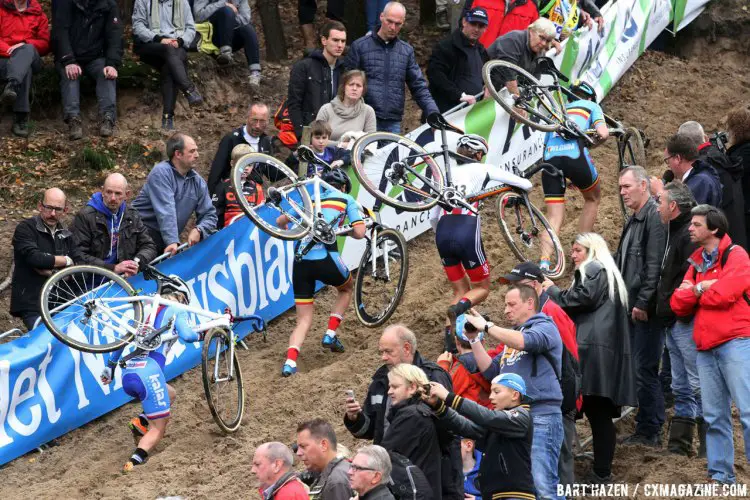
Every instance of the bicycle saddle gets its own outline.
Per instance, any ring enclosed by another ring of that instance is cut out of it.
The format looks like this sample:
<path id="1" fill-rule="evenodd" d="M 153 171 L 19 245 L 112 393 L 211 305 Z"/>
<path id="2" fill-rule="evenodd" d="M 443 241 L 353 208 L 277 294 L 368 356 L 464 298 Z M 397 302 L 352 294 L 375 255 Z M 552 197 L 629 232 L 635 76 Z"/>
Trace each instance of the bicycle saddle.
<path id="1" fill-rule="evenodd" d="M 551 58 L 547 57 L 541 57 L 536 60 L 537 72 L 544 74 L 548 74 L 556 76 L 559 80 L 566 83 L 569 82 L 569 78 L 557 69 L 554 62 Z"/>
<path id="2" fill-rule="evenodd" d="M 302 161 L 319 165 L 328 166 L 326 162 L 317 157 L 312 149 L 308 146 L 302 145 L 297 150 L 298 158 Z"/>
<path id="3" fill-rule="evenodd" d="M 427 122 L 432 128 L 440 130 L 452 131 L 460 134 L 464 134 L 464 131 L 450 124 L 441 113 L 433 113 L 427 116 Z"/>

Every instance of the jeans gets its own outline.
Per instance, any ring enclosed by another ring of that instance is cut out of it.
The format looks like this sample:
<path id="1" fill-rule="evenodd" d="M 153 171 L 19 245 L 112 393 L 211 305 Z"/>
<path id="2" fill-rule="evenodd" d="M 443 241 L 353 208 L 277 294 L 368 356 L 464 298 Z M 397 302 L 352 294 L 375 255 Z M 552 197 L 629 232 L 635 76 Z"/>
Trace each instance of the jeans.
<path id="1" fill-rule="evenodd" d="M 631 342 L 634 351 L 636 371 L 637 396 L 639 409 L 636 418 L 636 433 L 645 436 L 651 437 L 660 434 L 662 426 L 665 420 L 665 409 L 664 396 L 659 376 L 659 364 L 664 346 L 664 330 L 653 321 L 642 322 L 636 321 L 631 323 Z"/>
<path id="2" fill-rule="evenodd" d="M 78 63 L 82 70 L 82 75 L 75 80 L 71 80 L 67 77 L 65 66 L 58 63 L 56 67 L 60 77 L 60 85 L 62 97 L 64 116 L 66 120 L 73 116 L 80 116 L 80 81 L 84 73 L 96 81 L 96 92 L 101 118 L 108 114 L 113 120 L 116 115 L 116 79 L 106 79 L 103 71 L 106 64 L 104 58 L 98 58 L 86 63 Z"/>
<path id="3" fill-rule="evenodd" d="M 214 28 L 214 33 L 212 39 L 212 43 L 221 49 L 222 48 L 228 46 L 234 51 L 243 48 L 250 70 L 260 70 L 259 46 L 256 32 L 252 23 L 245 25 L 240 25 L 236 15 L 230 8 L 225 6 L 217 10 L 209 19 Z"/>
<path id="4" fill-rule="evenodd" d="M 365 5 L 366 19 L 367 31 L 375 31 L 376 26 L 380 24 L 379 17 L 385 6 L 388 2 L 388 0 L 366 0 Z"/>
<path id="5" fill-rule="evenodd" d="M 42 62 L 35 47 L 27 43 L 14 50 L 9 58 L 0 57 L 0 80 L 4 79 L 13 82 L 16 86 L 17 96 L 12 110 L 17 113 L 30 113 L 30 102 L 29 98 L 30 94 L 32 79 L 32 74 L 40 70 L 42 66 Z"/>
<path id="6" fill-rule="evenodd" d="M 558 462 L 564 434 L 562 417 L 562 413 L 535 415 L 532 408 L 533 434 L 531 457 L 532 474 L 537 492 L 537 500 L 564 498 L 558 497 L 556 493 L 558 482 Z"/>
<path id="7" fill-rule="evenodd" d="M 401 134 L 401 120 L 385 120 L 377 119 L 376 127 L 377 131 L 392 132 L 390 133 Z"/>
<path id="8" fill-rule="evenodd" d="M 750 361 L 750 338 L 736 338 L 707 351 L 698 351 L 697 356 L 697 367 L 700 380 L 704 418 L 707 425 L 706 445 L 707 449 L 708 472 L 711 478 L 723 482 L 734 483 L 736 479 L 734 471 L 734 450 L 731 405 L 732 400 L 738 409 L 744 437 L 746 458 L 750 461 Z"/>
<path id="9" fill-rule="evenodd" d="M 161 74 L 163 106 L 163 113 L 173 115 L 177 98 L 177 90 L 186 91 L 193 86 L 187 74 L 187 53 L 184 47 L 176 48 L 170 45 L 154 42 L 134 44 L 134 52 L 140 57 L 142 61 L 160 70 Z"/>
<path id="10" fill-rule="evenodd" d="M 317 7 L 317 0 L 298 0 L 298 17 L 300 25 L 310 24 L 314 24 Z M 344 0 L 328 0 L 327 5 L 326 17 L 329 19 L 344 22 Z"/>
<path id="11" fill-rule="evenodd" d="M 558 469 L 559 483 L 563 485 L 570 485 L 575 482 L 574 473 L 575 468 L 573 450 L 576 434 L 576 428 L 574 416 L 563 415 L 563 419 L 564 437 L 559 457 Z"/>
<path id="12" fill-rule="evenodd" d="M 693 337 L 693 322 L 685 323 L 677 321 L 667 333 L 666 341 L 671 360 L 672 382 L 672 389 L 675 399 L 674 416 L 694 419 L 703 416 L 701 404 L 701 385 L 696 364 L 697 350 Z"/>

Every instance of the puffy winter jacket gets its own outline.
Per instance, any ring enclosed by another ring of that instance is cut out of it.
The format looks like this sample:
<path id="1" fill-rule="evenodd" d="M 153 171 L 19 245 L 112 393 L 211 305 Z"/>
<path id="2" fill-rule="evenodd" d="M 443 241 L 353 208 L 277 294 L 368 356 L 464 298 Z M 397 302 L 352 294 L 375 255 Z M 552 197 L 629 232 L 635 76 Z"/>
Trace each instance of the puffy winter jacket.
<path id="1" fill-rule="evenodd" d="M 122 61 L 123 51 L 123 24 L 119 14 L 118 6 L 115 0 L 92 0 L 89 4 L 83 0 L 59 0 L 54 10 L 53 25 L 53 50 L 55 54 L 55 59 L 64 66 L 80 63 L 86 63 L 103 56 L 107 66 L 119 67 Z"/>
<path id="2" fill-rule="evenodd" d="M 37 0 L 28 0 L 27 9 L 20 13 L 16 8 L 13 0 L 2 0 L 0 4 L 0 57 L 6 58 L 10 57 L 8 50 L 11 46 L 21 43 L 28 43 L 34 46 L 40 56 L 46 55 L 50 48 L 50 37 L 48 20 Z"/>
<path id="3" fill-rule="evenodd" d="M 291 119 L 294 125 L 296 137 L 301 137 L 303 127 L 315 120 L 318 112 L 322 106 L 330 102 L 335 96 L 338 90 L 340 76 L 343 72 L 343 63 L 340 58 L 336 60 L 335 66 L 331 67 L 320 49 L 316 49 L 307 57 L 296 63 L 291 69 L 288 88 L 287 105 Z"/>
<path id="4" fill-rule="evenodd" d="M 486 10 L 489 18 L 489 24 L 484 34 L 480 37 L 479 41 L 483 46 L 488 48 L 497 38 L 511 31 L 518 30 L 524 30 L 539 17 L 537 2 L 534 0 L 511 0 L 509 3 L 504 0 L 474 0 L 470 8 L 482 7 Z"/>
<path id="5" fill-rule="evenodd" d="M 683 279 L 693 284 L 708 280 L 717 280 L 697 298 L 692 288 L 678 289 L 673 293 L 670 303 L 673 311 L 679 316 L 695 315 L 693 331 L 693 337 L 698 350 L 708 350 L 736 338 L 750 337 L 750 297 L 746 294 L 750 288 L 750 260 L 746 251 L 740 246 L 733 247 L 724 266 L 721 266 L 722 256 L 732 244 L 731 238 L 725 234 L 718 245 L 718 255 L 714 264 L 703 272 L 697 271 L 703 264 L 702 247 L 697 249 L 690 258 L 690 265 Z"/>
<path id="6" fill-rule="evenodd" d="M 346 69 L 362 69 L 368 76 L 368 89 L 365 98 L 366 103 L 373 107 L 379 120 L 401 120 L 404 112 L 405 96 L 404 83 L 408 86 L 413 97 L 426 116 L 439 111 L 428 89 L 427 83 L 417 62 L 413 47 L 399 38 L 389 42 L 384 41 L 374 32 L 353 42 L 344 63 Z"/>

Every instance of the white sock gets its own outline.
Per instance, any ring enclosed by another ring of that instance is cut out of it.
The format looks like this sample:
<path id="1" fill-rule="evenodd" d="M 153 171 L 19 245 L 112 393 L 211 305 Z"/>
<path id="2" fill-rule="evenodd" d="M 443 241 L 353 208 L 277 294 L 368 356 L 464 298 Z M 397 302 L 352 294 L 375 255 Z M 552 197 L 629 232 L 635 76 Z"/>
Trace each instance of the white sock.
<path id="1" fill-rule="evenodd" d="M 332 330 L 328 329 L 325 334 L 332 338 L 335 337 L 336 337 L 336 332 Z"/>
<path id="2" fill-rule="evenodd" d="M 293 368 L 297 366 L 296 361 L 292 361 L 294 360 L 287 359 L 285 362 L 285 364 Z"/>

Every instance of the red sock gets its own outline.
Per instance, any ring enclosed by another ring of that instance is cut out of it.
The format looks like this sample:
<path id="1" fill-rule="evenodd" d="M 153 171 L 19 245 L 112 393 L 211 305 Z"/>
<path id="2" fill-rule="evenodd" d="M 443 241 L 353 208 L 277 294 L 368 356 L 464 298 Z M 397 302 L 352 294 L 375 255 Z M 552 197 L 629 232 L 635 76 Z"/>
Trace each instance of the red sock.
<path id="1" fill-rule="evenodd" d="M 330 315 L 328 325 L 328 330 L 335 332 L 341 323 L 343 318 L 341 317 L 343 316 L 334 313 Z"/>
<path id="2" fill-rule="evenodd" d="M 297 359 L 299 354 L 299 348 L 294 346 L 290 346 L 287 351 L 287 359 L 296 362 Z"/>

